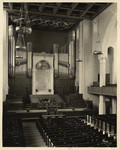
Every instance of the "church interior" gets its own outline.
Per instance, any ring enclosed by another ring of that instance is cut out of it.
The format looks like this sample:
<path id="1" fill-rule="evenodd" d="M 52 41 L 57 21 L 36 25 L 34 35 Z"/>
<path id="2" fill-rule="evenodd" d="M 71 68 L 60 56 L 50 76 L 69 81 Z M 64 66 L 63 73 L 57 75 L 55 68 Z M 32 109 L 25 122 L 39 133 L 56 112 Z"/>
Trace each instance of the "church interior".
<path id="1" fill-rule="evenodd" d="M 2 141 L 3 147 L 117 147 L 117 3 L 83 3 L 78 2 L 74 3 L 70 2 L 58 2 L 49 3 L 51 2 L 42 3 L 38 2 L 34 3 L 20 3 L 16 2 L 12 3 L 4 2 L 3 5 L 3 101 L 2 132 L 3 136 Z"/>

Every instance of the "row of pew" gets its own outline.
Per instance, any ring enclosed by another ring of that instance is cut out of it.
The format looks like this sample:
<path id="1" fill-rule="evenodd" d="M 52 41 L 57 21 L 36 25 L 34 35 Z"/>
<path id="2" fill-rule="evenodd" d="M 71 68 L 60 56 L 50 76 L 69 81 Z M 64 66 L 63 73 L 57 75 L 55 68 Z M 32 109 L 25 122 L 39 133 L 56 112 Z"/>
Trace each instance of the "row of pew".
<path id="1" fill-rule="evenodd" d="M 3 121 L 3 147 L 25 147 L 26 143 L 25 144 L 25 139 L 23 131 L 23 128 L 21 119 L 17 118 L 16 119 L 10 118 L 5 118 Z"/>
<path id="2" fill-rule="evenodd" d="M 82 94 L 70 94 L 65 96 L 66 106 L 66 107 L 70 108 L 68 107 L 82 108 L 86 108 L 87 107 L 86 102 L 83 98 Z"/>
<path id="3" fill-rule="evenodd" d="M 53 118 L 47 117 L 49 118 L 40 117 L 40 119 L 36 120 L 36 125 L 41 135 L 45 142 L 48 147 L 114 147 L 116 146 L 116 142 L 113 137 L 108 137 L 108 135 L 107 134 L 103 134 L 102 131 L 98 131 L 98 130 L 91 126 L 86 124 L 84 119 L 80 119 L 82 118 L 77 116 L 77 117 L 73 116 L 75 117 L 65 117 L 61 118 L 57 117 L 58 118 Z"/>
<path id="4" fill-rule="evenodd" d="M 117 119 L 116 114 L 110 114 L 108 115 L 95 115 L 97 116 L 93 115 L 95 116 L 91 115 L 87 115 L 87 119 L 86 121 L 87 125 L 91 125 L 90 126 L 95 128 L 93 129 L 99 129 L 97 130 L 103 132 L 103 134 L 108 134 L 108 137 L 114 137 L 112 138 L 116 139 L 116 123 L 117 125 L 116 117 Z"/>

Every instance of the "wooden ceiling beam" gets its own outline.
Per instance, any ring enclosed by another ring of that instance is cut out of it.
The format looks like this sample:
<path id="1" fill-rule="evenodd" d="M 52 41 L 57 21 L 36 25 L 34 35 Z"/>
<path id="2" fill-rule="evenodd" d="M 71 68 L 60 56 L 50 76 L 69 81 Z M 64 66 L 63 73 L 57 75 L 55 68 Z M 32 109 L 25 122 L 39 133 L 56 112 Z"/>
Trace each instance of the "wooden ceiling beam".
<path id="1" fill-rule="evenodd" d="M 67 10 L 70 11 L 71 9 L 72 8 L 68 8 L 60 6 L 59 9 Z M 74 11 L 84 12 L 84 10 L 78 9 L 75 8 Z M 44 7 L 49 8 L 56 8 L 53 6 L 49 6 L 47 5 Z M 96 11 L 92 11 L 90 10 L 87 12 L 92 13 L 98 13 Z"/>
<path id="2" fill-rule="evenodd" d="M 78 5 L 80 3 L 74 3 L 71 9 L 68 11 L 67 16 L 70 16 L 71 14 Z"/>
<path id="3" fill-rule="evenodd" d="M 27 3 L 24 4 L 24 8 L 27 12 L 29 9 L 29 4 Z"/>
<path id="4" fill-rule="evenodd" d="M 94 4 L 95 3 L 90 3 L 92 4 L 88 4 L 87 8 L 85 10 L 80 16 L 81 19 L 89 10 Z"/>
<path id="5" fill-rule="evenodd" d="M 8 5 L 10 9 L 13 9 L 13 3 L 9 3 Z"/>
<path id="6" fill-rule="evenodd" d="M 97 2 L 99 3 L 94 3 L 94 5 L 98 6 L 102 6 L 108 3 L 103 3 Z"/>
<path id="7" fill-rule="evenodd" d="M 93 14 L 98 12 L 94 11 L 88 10 L 88 13 L 93 13 Z M 74 11 L 85 12 L 85 10 L 82 10 L 74 9 Z"/>
<path id="8" fill-rule="evenodd" d="M 57 5 L 58 6 L 54 7 L 53 12 L 53 14 L 56 14 L 57 13 L 59 9 L 62 4 L 61 3 L 57 3 Z"/>
<path id="9" fill-rule="evenodd" d="M 32 11 L 28 11 L 29 14 L 34 15 L 38 15 L 52 17 L 58 17 L 62 18 L 71 19 L 79 20 L 81 18 L 79 17 L 74 16 L 70 16 L 55 14 L 56 15 L 48 13 L 44 13 Z M 6 11 L 8 11 L 8 13 L 12 13 L 12 14 L 16 13 L 20 13 L 20 10 L 14 9 L 9 9 L 5 8 Z"/>
<path id="10" fill-rule="evenodd" d="M 45 5 L 45 3 L 42 3 L 41 7 L 40 5 L 39 8 L 40 13 L 42 13 L 44 9 Z"/>

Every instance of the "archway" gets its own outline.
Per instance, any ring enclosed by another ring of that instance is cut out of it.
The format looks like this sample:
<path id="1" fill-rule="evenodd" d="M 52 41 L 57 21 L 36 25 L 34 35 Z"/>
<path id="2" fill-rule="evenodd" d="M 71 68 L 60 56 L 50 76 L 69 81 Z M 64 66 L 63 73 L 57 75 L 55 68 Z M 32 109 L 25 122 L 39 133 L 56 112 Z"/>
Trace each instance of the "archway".
<path id="1" fill-rule="evenodd" d="M 102 45 L 102 50 L 104 51 L 102 51 L 105 56 L 107 56 L 108 51 L 107 50 L 108 46 L 109 47 L 108 43 L 109 45 L 109 40 L 111 33 L 113 30 L 117 22 L 117 19 L 115 15 L 114 14 L 110 21 L 106 29 L 106 31 L 103 38 Z"/>

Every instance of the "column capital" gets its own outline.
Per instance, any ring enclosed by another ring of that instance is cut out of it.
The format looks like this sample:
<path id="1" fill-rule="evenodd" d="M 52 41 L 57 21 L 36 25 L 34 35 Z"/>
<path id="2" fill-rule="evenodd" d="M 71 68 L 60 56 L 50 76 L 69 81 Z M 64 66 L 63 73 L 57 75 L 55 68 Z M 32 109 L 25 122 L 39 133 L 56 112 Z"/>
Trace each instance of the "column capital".
<path id="1" fill-rule="evenodd" d="M 75 41 L 75 31 L 71 31 L 68 35 L 69 42 L 74 41 Z"/>
<path id="2" fill-rule="evenodd" d="M 106 61 L 107 57 L 106 57 L 103 55 L 98 55 L 98 60 L 101 61 Z"/>
<path id="3" fill-rule="evenodd" d="M 59 44 L 53 44 L 53 51 L 54 53 L 58 53 L 59 48 Z"/>

